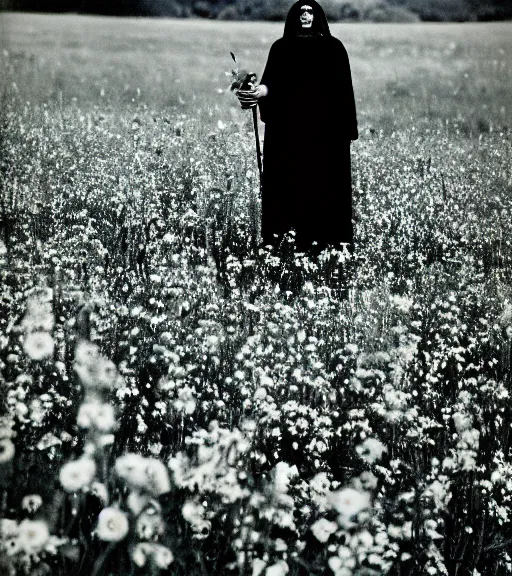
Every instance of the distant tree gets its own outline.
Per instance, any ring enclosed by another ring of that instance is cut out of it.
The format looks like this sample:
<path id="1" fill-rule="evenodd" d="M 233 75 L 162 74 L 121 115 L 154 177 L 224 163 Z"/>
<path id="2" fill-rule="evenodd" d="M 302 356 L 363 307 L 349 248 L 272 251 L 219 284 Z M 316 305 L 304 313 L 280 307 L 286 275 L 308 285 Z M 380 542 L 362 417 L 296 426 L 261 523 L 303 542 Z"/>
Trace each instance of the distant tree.
<path id="1" fill-rule="evenodd" d="M 212 18 L 214 15 L 214 7 L 208 2 L 204 0 L 199 0 L 194 2 L 193 7 L 193 11 L 194 15 L 204 18 Z"/>
<path id="2" fill-rule="evenodd" d="M 236 4 L 238 13 L 242 19 L 249 20 L 262 20 L 281 21 L 285 20 L 287 14 L 294 0 L 239 0 Z"/>
<path id="3" fill-rule="evenodd" d="M 467 0 L 473 12 L 478 20 L 493 20 L 512 19 L 512 0 L 491 0 L 487 1 L 477 0 Z"/>
<path id="4" fill-rule="evenodd" d="M 237 5 L 227 5 L 223 9 L 219 11 L 218 16 L 217 14 L 218 19 L 225 20 L 240 20 L 240 15 L 236 6 Z"/>
<path id="5" fill-rule="evenodd" d="M 18 10 L 48 12 L 75 12 L 130 16 L 157 16 L 186 17 L 193 16 L 207 18 L 284 21 L 293 0 L 102 0 L 0 0 L 0 10 Z M 498 20 L 512 18 L 512 0 L 320 0 L 329 20 L 374 21 L 406 22 L 418 19 L 432 21 Z"/>
<path id="6" fill-rule="evenodd" d="M 406 6 L 423 20 L 428 21 L 465 21 L 474 19 L 472 10 L 467 0 L 407 0 Z"/>

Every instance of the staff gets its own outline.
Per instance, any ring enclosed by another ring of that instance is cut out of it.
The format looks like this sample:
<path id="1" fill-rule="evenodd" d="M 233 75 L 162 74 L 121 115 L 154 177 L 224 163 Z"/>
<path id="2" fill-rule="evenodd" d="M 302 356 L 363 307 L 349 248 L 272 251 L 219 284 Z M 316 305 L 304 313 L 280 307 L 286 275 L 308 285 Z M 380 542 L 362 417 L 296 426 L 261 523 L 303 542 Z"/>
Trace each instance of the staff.
<path id="1" fill-rule="evenodd" d="M 263 174 L 262 157 L 259 134 L 258 121 L 256 108 L 258 96 L 257 96 L 263 85 L 257 85 L 258 81 L 257 74 L 250 72 L 238 72 L 238 70 L 233 70 L 234 79 L 230 89 L 235 92 L 241 104 L 242 109 L 252 109 L 253 123 L 255 137 L 260 186 L 260 194 L 262 189 L 262 178 Z M 231 53 L 232 57 L 236 64 L 235 55 Z"/>

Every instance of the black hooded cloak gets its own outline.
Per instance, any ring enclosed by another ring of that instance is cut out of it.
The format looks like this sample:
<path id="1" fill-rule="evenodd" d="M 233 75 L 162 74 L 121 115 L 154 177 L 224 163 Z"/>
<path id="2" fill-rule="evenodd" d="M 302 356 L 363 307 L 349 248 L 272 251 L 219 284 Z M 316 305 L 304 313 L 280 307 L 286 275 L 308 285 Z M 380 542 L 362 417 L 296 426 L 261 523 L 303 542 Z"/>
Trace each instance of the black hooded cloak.
<path id="1" fill-rule="evenodd" d="M 293 5 L 287 17 L 283 36 L 272 45 L 261 81 L 268 89 L 268 95 L 258 100 L 261 120 L 265 123 L 263 156 L 262 211 L 262 231 L 263 243 L 276 245 L 291 228 L 295 229 L 297 250 L 308 251 L 316 240 L 315 250 L 319 251 L 329 245 L 339 246 L 341 242 L 353 243 L 350 150 L 350 141 L 358 138 L 355 103 L 348 55 L 342 43 L 331 35 L 323 9 L 314 0 L 302 0 Z M 307 33 L 300 26 L 300 11 L 304 3 L 312 7 L 314 16 L 312 26 Z"/>

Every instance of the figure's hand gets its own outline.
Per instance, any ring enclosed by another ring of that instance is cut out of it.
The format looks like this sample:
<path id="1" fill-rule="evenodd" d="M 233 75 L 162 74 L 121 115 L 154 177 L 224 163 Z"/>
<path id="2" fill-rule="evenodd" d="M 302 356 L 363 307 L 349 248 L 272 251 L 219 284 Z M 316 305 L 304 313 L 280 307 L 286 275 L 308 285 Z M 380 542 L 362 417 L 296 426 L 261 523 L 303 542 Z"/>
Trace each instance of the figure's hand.
<path id="1" fill-rule="evenodd" d="M 251 90 L 237 90 L 235 93 L 239 100 L 241 105 L 242 109 L 248 109 L 253 107 L 257 105 L 258 99 L 267 95 L 268 91 L 267 87 L 264 85 L 260 85 Z"/>

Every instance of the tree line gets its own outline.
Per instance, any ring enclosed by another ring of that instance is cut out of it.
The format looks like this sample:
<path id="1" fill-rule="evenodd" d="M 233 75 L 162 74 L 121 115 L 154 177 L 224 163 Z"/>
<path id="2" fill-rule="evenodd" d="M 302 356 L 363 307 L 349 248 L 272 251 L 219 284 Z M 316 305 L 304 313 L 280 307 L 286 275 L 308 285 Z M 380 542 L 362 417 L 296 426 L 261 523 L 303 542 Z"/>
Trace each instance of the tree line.
<path id="1" fill-rule="evenodd" d="M 112 0 L 108 2 L 96 0 L 0 0 L 0 10 L 32 11 L 43 12 L 68 12 L 128 16 L 144 16 L 188 18 L 195 17 L 228 20 L 264 20 L 283 21 L 293 0 Z M 323 0 L 321 3 L 330 21 L 386 21 L 390 22 L 427 21 L 466 21 L 511 19 L 512 15 L 512 0 Z"/>

